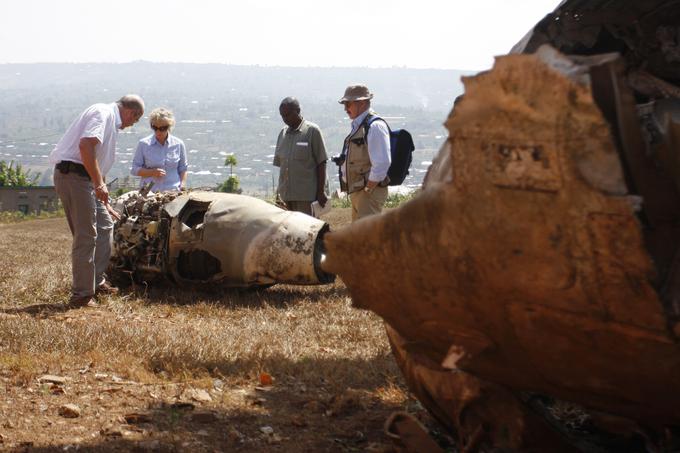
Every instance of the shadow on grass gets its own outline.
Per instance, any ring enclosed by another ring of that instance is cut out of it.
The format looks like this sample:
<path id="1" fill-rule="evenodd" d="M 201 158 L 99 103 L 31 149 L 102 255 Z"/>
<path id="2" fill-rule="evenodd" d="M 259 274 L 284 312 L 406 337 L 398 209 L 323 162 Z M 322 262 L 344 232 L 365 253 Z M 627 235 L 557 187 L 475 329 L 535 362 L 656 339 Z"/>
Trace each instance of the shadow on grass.
<path id="1" fill-rule="evenodd" d="M 73 436 L 82 439 L 85 431 L 101 433 L 94 439 L 74 443 L 61 440 L 45 447 L 17 446 L 7 451 L 50 452 L 73 450 L 84 452 L 116 451 L 209 452 L 217 451 L 298 452 L 360 452 L 369 451 L 384 452 L 393 451 L 389 446 L 389 440 L 383 432 L 383 425 L 392 412 L 408 410 L 425 417 L 423 410 L 410 400 L 381 398 L 375 390 L 387 382 L 375 378 L 373 370 L 384 367 L 383 358 L 369 360 L 355 359 L 310 359 L 299 365 L 310 370 L 327 370 L 327 379 L 312 380 L 284 377 L 269 387 L 259 387 L 252 383 L 242 393 L 230 392 L 228 387 L 212 391 L 213 402 L 203 404 L 166 395 L 152 400 L 144 390 L 139 390 L 139 397 L 144 401 L 145 409 L 130 409 L 119 423 L 101 422 L 93 427 L 89 422 L 86 430 L 80 430 L 78 436 L 73 426 Z M 333 370 L 342 368 L 356 376 L 356 382 L 333 382 Z M 241 395 L 242 400 L 233 404 L 234 395 Z M 227 401 L 228 407 L 219 407 L 220 401 Z M 69 426 L 79 424 L 77 419 L 69 422 Z M 5 439 L 6 448 L 11 440 Z M 367 381 L 360 383 L 362 375 Z"/>
<path id="2" fill-rule="evenodd" d="M 255 307 L 265 303 L 276 306 L 289 307 L 301 301 L 319 302 L 338 297 L 349 297 L 349 292 L 343 284 L 334 284 L 314 286 L 286 285 L 281 284 L 265 288 L 226 288 L 216 287 L 212 288 L 207 285 L 197 285 L 190 287 L 182 287 L 169 283 L 156 283 L 151 285 L 137 284 L 124 289 L 123 294 L 128 294 L 145 299 L 149 303 L 156 304 L 185 305 L 199 303 L 207 303 L 221 305 L 228 307 Z"/>
<path id="3" fill-rule="evenodd" d="M 38 304 L 18 307 L 0 308 L 0 313 L 12 315 L 25 314 L 48 316 L 52 314 L 65 312 L 76 308 L 62 303 L 56 304 Z"/>

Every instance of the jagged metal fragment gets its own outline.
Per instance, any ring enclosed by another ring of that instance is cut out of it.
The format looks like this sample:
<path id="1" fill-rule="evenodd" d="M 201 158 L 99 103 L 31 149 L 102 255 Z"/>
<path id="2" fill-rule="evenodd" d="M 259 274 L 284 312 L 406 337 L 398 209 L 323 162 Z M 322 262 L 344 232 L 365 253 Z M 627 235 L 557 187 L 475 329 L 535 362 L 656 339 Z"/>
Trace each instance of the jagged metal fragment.
<path id="1" fill-rule="evenodd" d="M 626 79 L 617 73 L 617 58 L 568 58 L 545 46 L 537 54 L 500 56 L 491 71 L 464 79 L 465 93 L 446 123 L 450 135 L 434 160 L 419 196 L 399 208 L 362 220 L 325 236 L 328 255 L 324 268 L 339 275 L 350 289 L 355 306 L 373 310 L 385 319 L 396 358 L 414 392 L 436 417 L 456 434 L 467 452 L 497 448 L 524 451 L 567 451 L 584 440 L 570 433 L 565 407 L 585 407 L 590 421 L 606 431 L 625 427 L 630 438 L 643 426 L 659 433 L 680 423 L 680 331 L 675 310 L 660 296 L 659 272 L 664 262 L 645 241 L 640 216 L 662 210 L 646 197 L 640 210 L 640 197 L 627 186 L 623 164 L 640 160 L 639 123 L 621 129 L 604 118 L 603 80 L 614 84 Z M 610 107 L 623 119 L 636 112 L 622 84 Z M 537 406 L 547 414 L 562 414 L 566 428 L 558 435 L 548 417 L 537 416 Z M 615 141 L 620 135 L 625 142 L 619 150 Z M 671 252 L 678 243 L 667 242 Z"/>
<path id="2" fill-rule="evenodd" d="M 304 214 L 284 210 L 256 198 L 241 195 L 202 191 L 195 191 L 187 193 L 167 192 L 156 193 L 146 196 L 136 193 L 118 201 L 117 208 L 123 216 L 115 226 L 111 273 L 130 273 L 137 280 L 151 280 L 158 277 L 166 277 L 180 284 L 207 284 L 231 287 L 263 286 L 279 283 L 306 284 L 319 284 L 333 282 L 334 276 L 321 270 L 320 263 L 324 256 L 322 237 L 328 230 L 328 224 Z"/>

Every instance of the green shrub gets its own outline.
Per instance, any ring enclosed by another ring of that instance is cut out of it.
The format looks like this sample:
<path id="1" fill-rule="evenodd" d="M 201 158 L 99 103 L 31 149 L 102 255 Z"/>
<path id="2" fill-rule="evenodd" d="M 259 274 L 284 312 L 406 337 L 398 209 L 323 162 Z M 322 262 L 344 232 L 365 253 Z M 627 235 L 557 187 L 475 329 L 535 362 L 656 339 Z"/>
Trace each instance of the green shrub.
<path id="1" fill-rule="evenodd" d="M 238 176 L 234 176 L 232 175 L 224 181 L 224 182 L 217 186 L 216 191 L 221 192 L 241 194 L 243 190 L 239 188 L 240 184 Z"/>
<path id="2" fill-rule="evenodd" d="M 401 193 L 393 193 L 388 196 L 385 203 L 385 207 L 389 208 L 393 208 L 398 206 L 410 200 L 415 197 L 415 196 L 419 190 L 414 190 L 405 194 Z"/>
<path id="3" fill-rule="evenodd" d="M 42 219 L 55 218 L 60 217 L 64 217 L 65 215 L 63 208 L 59 208 L 58 210 L 54 211 L 43 211 L 38 214 L 33 213 L 29 214 L 25 214 L 19 211 L 0 211 L 0 224 L 7 223 L 15 223 L 29 220 Z"/>

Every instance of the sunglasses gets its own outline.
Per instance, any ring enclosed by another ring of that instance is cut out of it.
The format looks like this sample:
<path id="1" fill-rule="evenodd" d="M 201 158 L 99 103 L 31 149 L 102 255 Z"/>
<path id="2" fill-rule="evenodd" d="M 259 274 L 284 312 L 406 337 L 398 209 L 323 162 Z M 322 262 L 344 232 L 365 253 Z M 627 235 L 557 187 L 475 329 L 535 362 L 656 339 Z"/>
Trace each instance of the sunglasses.
<path id="1" fill-rule="evenodd" d="M 155 131 L 159 131 L 164 132 L 168 130 L 169 128 L 169 126 L 167 125 L 163 126 L 159 126 L 151 125 L 151 128 Z"/>

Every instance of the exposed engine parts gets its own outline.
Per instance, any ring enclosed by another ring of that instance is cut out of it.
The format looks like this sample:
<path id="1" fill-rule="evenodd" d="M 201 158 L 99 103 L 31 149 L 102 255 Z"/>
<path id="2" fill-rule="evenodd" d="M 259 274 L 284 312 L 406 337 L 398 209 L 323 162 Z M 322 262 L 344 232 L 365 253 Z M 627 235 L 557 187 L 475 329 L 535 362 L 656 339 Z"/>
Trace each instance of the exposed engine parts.
<path id="1" fill-rule="evenodd" d="M 200 191 L 187 193 L 171 192 L 153 193 L 147 196 L 134 192 L 117 201 L 116 208 L 122 215 L 115 227 L 111 267 L 111 273 L 127 273 L 137 280 L 149 281 L 162 277 L 180 284 L 202 284 L 209 283 L 229 287 L 267 286 L 278 283 L 307 284 L 332 283 L 334 276 L 323 271 L 320 266 L 324 256 L 322 237 L 328 230 L 328 225 L 321 221 L 299 213 L 284 210 L 258 199 L 242 195 Z"/>

